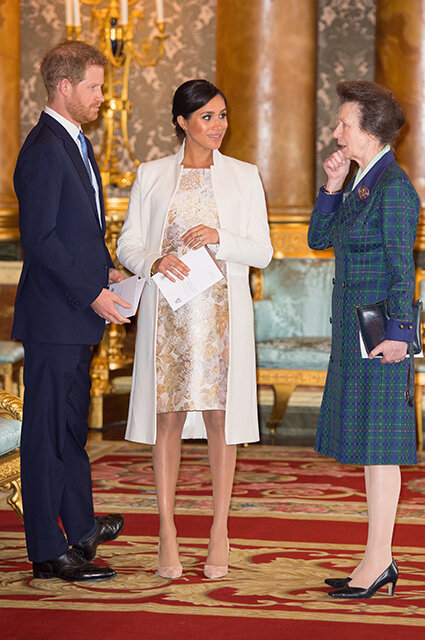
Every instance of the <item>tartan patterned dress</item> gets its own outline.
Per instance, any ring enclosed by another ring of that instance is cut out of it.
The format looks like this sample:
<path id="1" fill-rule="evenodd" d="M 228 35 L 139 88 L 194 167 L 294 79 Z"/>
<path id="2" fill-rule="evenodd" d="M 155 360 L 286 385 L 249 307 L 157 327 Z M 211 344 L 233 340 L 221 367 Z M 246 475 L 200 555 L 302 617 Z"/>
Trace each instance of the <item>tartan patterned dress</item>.
<path id="1" fill-rule="evenodd" d="M 396 163 L 391 150 L 375 164 L 352 192 L 352 182 L 344 194 L 328 195 L 321 189 L 312 214 L 309 232 L 309 246 L 314 249 L 324 249 L 332 246 L 335 254 L 335 274 L 332 301 L 332 346 L 324 395 L 320 412 L 315 449 L 343 463 L 366 465 L 389 464 L 399 465 L 416 463 L 416 437 L 414 408 L 408 406 L 405 396 L 409 359 L 400 363 L 382 364 L 378 358 L 370 360 L 361 358 L 358 327 L 355 310 L 356 305 L 369 304 L 387 298 L 391 329 L 388 339 L 411 340 L 407 327 L 412 318 L 411 304 L 414 292 L 414 272 L 413 251 L 419 214 L 419 199 L 407 175 Z"/>

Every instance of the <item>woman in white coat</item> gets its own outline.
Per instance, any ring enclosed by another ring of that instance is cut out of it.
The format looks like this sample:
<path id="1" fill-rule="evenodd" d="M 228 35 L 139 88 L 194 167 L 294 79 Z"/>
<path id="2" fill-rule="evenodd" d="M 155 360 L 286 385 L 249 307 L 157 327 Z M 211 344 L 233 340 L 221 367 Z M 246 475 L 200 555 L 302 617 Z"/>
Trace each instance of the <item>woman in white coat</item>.
<path id="1" fill-rule="evenodd" d="M 214 514 L 204 573 L 209 579 L 226 576 L 228 563 L 227 525 L 238 443 L 253 442 L 259 439 L 257 413 L 253 314 L 248 278 L 249 265 L 264 269 L 272 255 L 263 188 L 255 166 L 222 155 L 218 151 L 227 128 L 226 99 L 218 89 L 206 80 L 191 80 L 178 87 L 173 100 L 173 123 L 183 144 L 176 155 L 143 164 L 139 167 L 118 246 L 118 259 L 132 273 L 148 278 L 141 299 L 128 424 L 126 439 L 152 444 L 156 487 L 160 520 L 158 574 L 167 578 L 178 578 L 182 574 L 174 516 L 174 504 L 182 438 L 207 438 L 212 477 Z M 212 252 L 226 277 L 176 311 L 172 311 L 150 276 L 158 271 L 172 281 L 186 277 L 190 271 L 180 259 L 186 252 L 204 246 Z"/>

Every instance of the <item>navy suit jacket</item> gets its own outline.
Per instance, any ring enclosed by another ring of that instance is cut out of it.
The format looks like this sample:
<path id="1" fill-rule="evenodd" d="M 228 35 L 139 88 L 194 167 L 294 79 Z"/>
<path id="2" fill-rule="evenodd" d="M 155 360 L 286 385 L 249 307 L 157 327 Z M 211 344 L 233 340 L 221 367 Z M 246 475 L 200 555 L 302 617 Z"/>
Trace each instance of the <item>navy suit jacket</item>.
<path id="1" fill-rule="evenodd" d="M 93 188 L 79 150 L 75 142 L 62 125 L 43 111 L 38 123 L 29 134 L 19 154 L 14 175 L 14 184 L 19 203 L 21 241 L 24 254 L 23 268 L 16 296 L 12 337 L 25 341 L 71 344 L 96 344 L 102 339 L 105 321 L 93 311 L 90 305 L 108 284 L 108 272 L 113 264 L 104 240 L 105 221 L 103 199 L 100 193 L 103 230 L 99 223 Z M 101 191 L 101 180 L 90 142 L 86 139 L 89 157 Z"/>

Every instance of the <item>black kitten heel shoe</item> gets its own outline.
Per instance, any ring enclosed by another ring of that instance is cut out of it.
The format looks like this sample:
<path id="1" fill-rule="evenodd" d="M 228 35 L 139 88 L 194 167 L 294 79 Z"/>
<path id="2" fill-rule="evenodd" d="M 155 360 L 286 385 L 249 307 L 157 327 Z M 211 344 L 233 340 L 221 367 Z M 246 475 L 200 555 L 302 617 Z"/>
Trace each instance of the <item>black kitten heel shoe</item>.
<path id="1" fill-rule="evenodd" d="M 340 589 L 345 587 L 351 580 L 350 576 L 346 578 L 328 578 L 324 580 L 324 584 L 325 583 L 335 589 Z"/>
<path id="2" fill-rule="evenodd" d="M 388 585 L 388 595 L 393 596 L 394 594 L 395 586 L 398 579 L 398 568 L 394 558 L 389 566 L 368 588 L 355 587 L 345 586 L 347 587 L 328 592 L 332 598 L 343 599 L 366 599 L 370 598 L 381 588 L 386 585 Z"/>

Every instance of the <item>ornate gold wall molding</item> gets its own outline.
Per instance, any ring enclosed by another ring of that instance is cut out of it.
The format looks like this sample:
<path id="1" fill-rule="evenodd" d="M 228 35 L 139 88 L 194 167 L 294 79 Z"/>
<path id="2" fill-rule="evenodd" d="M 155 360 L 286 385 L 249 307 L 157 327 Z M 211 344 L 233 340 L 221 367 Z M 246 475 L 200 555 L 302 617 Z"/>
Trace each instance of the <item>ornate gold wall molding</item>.
<path id="1" fill-rule="evenodd" d="M 301 258 L 309 258 L 313 257 L 326 258 L 330 258 L 334 257 L 333 250 L 329 249 L 321 251 L 315 251 L 309 248 L 307 240 L 308 228 L 308 224 L 298 224 L 294 223 L 282 224 L 271 223 L 270 227 L 271 239 L 274 251 L 273 258 L 288 258 L 292 257 Z"/>
<path id="2" fill-rule="evenodd" d="M 300 386 L 324 386 L 326 379 L 327 371 L 311 370 L 301 370 L 263 369 L 257 369 L 257 380 L 258 384 L 270 385 L 279 384 L 292 384 Z"/>

